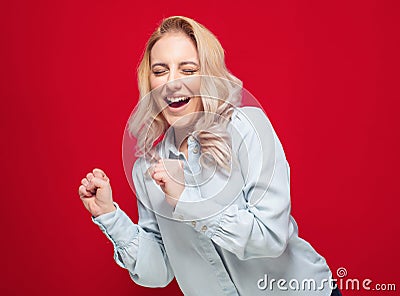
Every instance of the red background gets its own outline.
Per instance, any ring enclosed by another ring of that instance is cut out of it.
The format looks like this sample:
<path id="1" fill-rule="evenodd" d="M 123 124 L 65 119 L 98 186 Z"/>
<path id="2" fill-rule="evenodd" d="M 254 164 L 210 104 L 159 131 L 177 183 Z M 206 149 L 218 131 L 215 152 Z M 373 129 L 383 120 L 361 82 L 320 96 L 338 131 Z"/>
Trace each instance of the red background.
<path id="1" fill-rule="evenodd" d="M 145 1 L 139 4 L 132 1 L 3 1 L 0 5 L 1 59 L 0 95 L 1 99 L 1 202 L 1 295 L 181 295 L 175 282 L 165 289 L 142 288 L 131 282 L 128 273 L 115 264 L 112 257 L 112 246 L 91 221 L 77 194 L 80 179 L 95 166 L 104 169 L 112 180 L 114 197 L 130 216 L 137 222 L 135 200 L 124 174 L 121 155 L 122 138 L 126 122 L 137 101 L 136 68 L 147 39 L 161 18 L 172 15 L 184 15 L 195 18 L 216 34 L 225 49 L 228 67 L 262 103 L 284 146 L 291 168 L 293 214 L 299 225 L 301 236 L 309 241 L 327 260 L 333 272 L 339 267 L 346 267 L 349 278 L 370 278 L 376 283 L 396 283 L 399 290 L 398 212 L 399 126 L 399 12 L 396 1 L 299 1 L 234 2 L 230 1 L 199 1 L 195 2 Z M 345 291 L 343 295 L 395 295 L 395 293 Z"/>

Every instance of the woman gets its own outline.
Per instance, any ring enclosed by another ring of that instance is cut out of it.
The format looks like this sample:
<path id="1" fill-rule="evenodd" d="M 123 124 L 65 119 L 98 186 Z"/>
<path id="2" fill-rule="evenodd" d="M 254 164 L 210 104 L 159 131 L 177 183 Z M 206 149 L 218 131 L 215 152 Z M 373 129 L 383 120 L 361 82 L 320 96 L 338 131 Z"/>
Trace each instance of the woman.
<path id="1" fill-rule="evenodd" d="M 265 114 L 257 107 L 241 107 L 241 82 L 226 69 L 222 47 L 215 36 L 200 24 L 186 17 L 171 17 L 164 20 L 150 38 L 138 71 L 138 79 L 141 98 L 137 108 L 130 120 L 129 130 L 138 139 L 138 159 L 134 164 L 132 175 L 138 200 L 139 222 L 134 224 L 113 200 L 108 177 L 102 170 L 96 169 L 86 175 L 79 189 L 80 197 L 96 223 L 114 245 L 115 261 L 128 270 L 133 281 L 143 286 L 164 287 L 175 277 L 184 295 L 340 295 L 338 289 L 332 290 L 331 272 L 324 259 L 305 241 L 298 237 L 297 225 L 290 213 L 289 168 L 283 149 Z M 162 142 L 154 144 L 162 136 Z"/>

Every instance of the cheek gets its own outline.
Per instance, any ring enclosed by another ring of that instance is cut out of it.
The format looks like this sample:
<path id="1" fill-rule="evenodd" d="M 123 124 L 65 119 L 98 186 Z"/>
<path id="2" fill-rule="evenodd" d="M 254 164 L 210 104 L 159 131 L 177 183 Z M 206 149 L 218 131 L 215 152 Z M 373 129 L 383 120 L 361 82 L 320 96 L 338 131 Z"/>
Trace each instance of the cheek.
<path id="1" fill-rule="evenodd" d="M 185 78 L 184 82 L 187 88 L 195 95 L 199 95 L 200 93 L 201 78 L 199 76 L 195 75 L 194 76 L 186 78 Z"/>
<path id="2" fill-rule="evenodd" d="M 194 103 L 192 108 L 193 108 L 192 112 L 194 112 L 203 111 L 203 107 L 201 97 L 198 96 L 194 98 L 194 102 L 192 103 Z"/>
<path id="3" fill-rule="evenodd" d="M 152 75 L 151 75 L 149 80 L 150 82 L 150 86 L 151 90 L 152 90 L 164 84 L 162 77 L 155 77 Z"/>

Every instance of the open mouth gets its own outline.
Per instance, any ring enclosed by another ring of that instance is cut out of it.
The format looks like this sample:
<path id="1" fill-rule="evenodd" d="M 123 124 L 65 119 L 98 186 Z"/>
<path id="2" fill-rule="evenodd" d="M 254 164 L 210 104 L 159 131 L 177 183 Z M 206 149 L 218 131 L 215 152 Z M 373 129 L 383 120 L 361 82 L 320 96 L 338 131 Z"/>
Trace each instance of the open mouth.
<path id="1" fill-rule="evenodd" d="M 173 108 L 177 108 L 181 107 L 185 105 L 189 102 L 191 98 L 189 97 L 185 97 L 181 96 L 183 97 L 165 97 L 164 100 L 169 106 L 169 107 Z"/>

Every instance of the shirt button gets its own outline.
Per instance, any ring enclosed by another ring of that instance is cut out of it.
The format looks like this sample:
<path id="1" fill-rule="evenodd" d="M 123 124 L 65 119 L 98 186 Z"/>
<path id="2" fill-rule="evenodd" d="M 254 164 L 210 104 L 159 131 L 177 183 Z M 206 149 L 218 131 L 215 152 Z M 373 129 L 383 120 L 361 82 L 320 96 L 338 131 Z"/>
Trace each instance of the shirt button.
<path id="1" fill-rule="evenodd" d="M 196 146 L 193 150 L 193 153 L 196 154 L 200 151 L 198 149 Z"/>
<path id="2" fill-rule="evenodd" d="M 207 226 L 205 225 L 203 225 L 201 229 L 201 231 L 205 232 L 207 230 Z"/>
<path id="3" fill-rule="evenodd" d="M 193 227 L 196 227 L 196 221 L 192 221 L 191 223 Z"/>
<path id="4" fill-rule="evenodd" d="M 191 134 L 188 138 L 189 141 L 192 142 L 194 141 L 194 138 Z"/>

